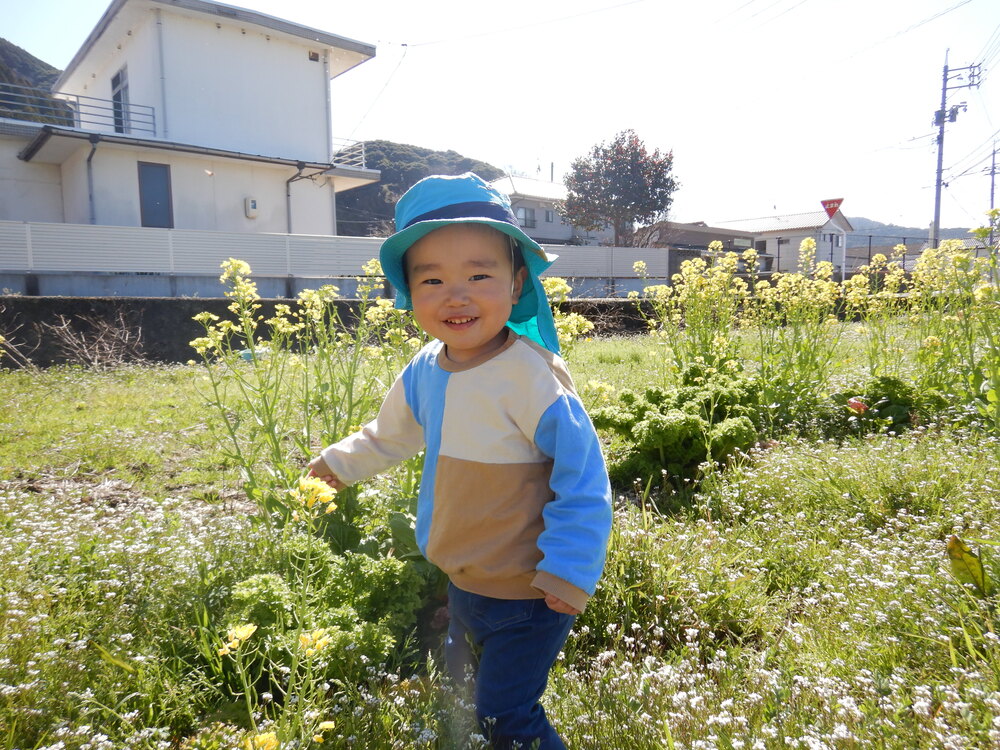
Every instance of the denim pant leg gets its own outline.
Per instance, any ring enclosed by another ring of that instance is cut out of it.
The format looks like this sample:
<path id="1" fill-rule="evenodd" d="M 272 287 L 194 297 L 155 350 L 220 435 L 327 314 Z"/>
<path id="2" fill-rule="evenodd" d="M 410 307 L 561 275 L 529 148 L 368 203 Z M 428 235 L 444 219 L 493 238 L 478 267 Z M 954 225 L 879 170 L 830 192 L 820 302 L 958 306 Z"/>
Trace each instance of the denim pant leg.
<path id="1" fill-rule="evenodd" d="M 447 645 L 448 663 L 454 679 L 460 682 L 465 669 L 463 659 L 471 657 L 464 636 L 467 631 L 479 651 L 475 695 L 477 717 L 493 748 L 506 750 L 514 747 L 531 748 L 536 740 L 540 741 L 537 750 L 563 750 L 565 746 L 551 726 L 539 701 L 546 687 L 549 671 L 564 644 L 575 618 L 549 610 L 543 599 L 501 600 L 469 593 L 450 585 L 449 590 L 452 621 Z"/>

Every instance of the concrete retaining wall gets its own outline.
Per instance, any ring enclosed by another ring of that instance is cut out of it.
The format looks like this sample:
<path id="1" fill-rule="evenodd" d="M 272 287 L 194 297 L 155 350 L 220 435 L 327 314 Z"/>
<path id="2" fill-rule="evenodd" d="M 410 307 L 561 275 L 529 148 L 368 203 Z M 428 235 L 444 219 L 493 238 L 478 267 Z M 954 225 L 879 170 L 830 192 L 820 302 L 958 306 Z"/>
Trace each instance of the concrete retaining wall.
<path id="1" fill-rule="evenodd" d="M 52 297 L 7 295 L 0 297 L 0 333 L 16 346 L 19 352 L 41 367 L 65 363 L 71 360 L 57 338 L 46 331 L 46 326 L 68 321 L 72 328 L 85 336 L 95 336 L 102 325 L 118 327 L 123 325 L 141 336 L 143 358 L 157 363 L 184 362 L 196 357 L 188 342 L 203 334 L 203 327 L 192 319 L 198 312 L 209 311 L 223 318 L 232 317 L 227 308 L 231 301 L 225 298 L 83 297 Z M 618 299 L 580 299 L 567 301 L 562 308 L 568 312 L 575 311 L 595 321 L 597 335 L 643 331 L 646 326 L 633 301 Z M 339 300 L 337 304 L 343 319 L 349 323 L 356 318 L 357 301 Z M 261 313 L 265 318 L 272 317 L 275 303 L 289 303 L 286 299 L 263 299 Z M 2 358 L 0 367 L 13 365 L 9 358 Z"/>

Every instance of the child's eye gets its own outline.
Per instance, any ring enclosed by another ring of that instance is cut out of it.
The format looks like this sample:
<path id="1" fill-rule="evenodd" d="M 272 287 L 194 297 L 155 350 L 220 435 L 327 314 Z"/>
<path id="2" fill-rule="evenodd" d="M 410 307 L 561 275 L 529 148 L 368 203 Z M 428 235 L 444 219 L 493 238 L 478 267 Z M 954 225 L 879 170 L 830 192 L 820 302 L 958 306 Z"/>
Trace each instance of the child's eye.
<path id="1" fill-rule="evenodd" d="M 471 280 L 476 281 L 490 278 L 491 277 L 487 274 L 476 274 L 471 277 Z"/>
<path id="2" fill-rule="evenodd" d="M 428 278 L 430 279 L 425 279 L 420 282 L 422 284 L 432 285 L 436 285 L 441 284 L 441 280 L 436 278 Z"/>

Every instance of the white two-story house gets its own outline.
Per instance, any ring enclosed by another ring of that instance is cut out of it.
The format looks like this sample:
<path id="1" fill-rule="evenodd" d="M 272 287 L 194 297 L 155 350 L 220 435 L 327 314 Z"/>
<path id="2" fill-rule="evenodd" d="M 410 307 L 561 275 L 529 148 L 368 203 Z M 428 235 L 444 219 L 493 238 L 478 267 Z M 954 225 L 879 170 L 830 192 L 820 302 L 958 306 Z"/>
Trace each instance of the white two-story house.
<path id="1" fill-rule="evenodd" d="M 512 175 L 508 175 L 490 182 L 493 186 L 510 197 L 513 210 L 526 234 L 541 244 L 610 245 L 614 236 L 612 229 L 606 228 L 595 232 L 584 230 L 569 223 L 558 213 L 558 205 L 566 200 L 567 191 L 562 183 Z"/>
<path id="2" fill-rule="evenodd" d="M 244 233 L 336 234 L 335 193 L 379 180 L 379 172 L 365 168 L 362 144 L 336 143 L 333 119 L 337 106 L 331 101 L 330 80 L 375 56 L 374 46 L 252 11 L 207 0 L 114 0 L 53 87 L 51 109 L 37 118 L 0 114 L 0 221 L 34 222 L 123 227 L 147 227 Z M 8 101 L 20 94 L 15 88 L 5 94 Z"/>

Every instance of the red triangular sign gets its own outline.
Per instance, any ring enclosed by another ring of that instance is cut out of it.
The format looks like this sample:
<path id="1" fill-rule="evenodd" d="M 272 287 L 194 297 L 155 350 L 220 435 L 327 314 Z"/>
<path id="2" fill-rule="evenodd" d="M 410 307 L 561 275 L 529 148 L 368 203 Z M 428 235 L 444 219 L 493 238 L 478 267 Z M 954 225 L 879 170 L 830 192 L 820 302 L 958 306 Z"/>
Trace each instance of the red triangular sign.
<path id="1" fill-rule="evenodd" d="M 833 219 L 844 199 L 832 199 L 830 200 L 823 200 L 822 204 L 829 218 Z"/>

